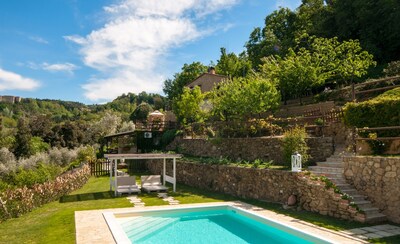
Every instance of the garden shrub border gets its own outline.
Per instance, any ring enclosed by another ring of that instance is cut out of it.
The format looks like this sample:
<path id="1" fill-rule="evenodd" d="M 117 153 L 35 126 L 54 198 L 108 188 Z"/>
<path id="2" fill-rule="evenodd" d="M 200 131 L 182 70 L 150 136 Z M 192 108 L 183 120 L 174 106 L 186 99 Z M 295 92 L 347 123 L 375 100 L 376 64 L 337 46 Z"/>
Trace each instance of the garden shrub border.
<path id="1" fill-rule="evenodd" d="M 40 184 L 36 184 L 29 188 L 25 186 L 21 188 L 8 189 L 3 192 L 0 192 L 0 222 L 4 221 L 10 218 L 18 217 L 25 213 L 32 211 L 32 210 L 45 204 L 56 200 L 65 195 L 73 191 L 82 187 L 88 180 L 90 176 L 90 167 L 86 164 L 84 164 L 80 167 L 69 171 L 59 176 L 54 180 Z"/>

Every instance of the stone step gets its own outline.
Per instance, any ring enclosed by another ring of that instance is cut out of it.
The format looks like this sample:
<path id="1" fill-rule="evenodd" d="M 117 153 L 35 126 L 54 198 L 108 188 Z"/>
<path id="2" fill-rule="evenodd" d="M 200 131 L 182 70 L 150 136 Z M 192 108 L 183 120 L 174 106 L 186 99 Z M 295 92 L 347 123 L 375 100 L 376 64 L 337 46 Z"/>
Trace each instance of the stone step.
<path id="1" fill-rule="evenodd" d="M 373 207 L 371 202 L 367 200 L 356 200 L 358 201 L 353 201 L 360 209 L 367 208 L 371 208 Z"/>
<path id="2" fill-rule="evenodd" d="M 381 212 L 380 211 L 378 208 L 372 207 L 360 207 L 361 210 L 364 211 L 367 216 L 370 215 L 376 214 Z"/>
<path id="3" fill-rule="evenodd" d="M 351 196 L 353 200 L 351 201 L 361 201 L 365 200 L 365 196 L 363 195 L 355 194 L 357 195 L 350 195 L 349 193 L 349 196 Z"/>
<path id="4" fill-rule="evenodd" d="M 383 222 L 387 220 L 387 216 L 381 213 L 376 213 L 372 214 L 367 214 L 366 217 L 365 222 L 368 223 L 378 223 Z"/>
<path id="5" fill-rule="evenodd" d="M 327 157 L 326 162 L 338 163 L 342 163 L 343 159 L 342 157 L 332 156 L 328 158 Z"/>
<path id="6" fill-rule="evenodd" d="M 310 171 L 316 172 L 331 173 L 343 173 L 343 168 L 329 167 L 313 166 L 307 167 L 311 170 Z"/>
<path id="7" fill-rule="evenodd" d="M 320 176 L 324 176 L 330 179 L 335 178 L 339 178 L 344 179 L 343 174 L 341 173 L 328 173 L 322 172 L 310 171 L 315 175 Z"/>
<path id="8" fill-rule="evenodd" d="M 338 184 L 342 184 L 347 183 L 345 179 L 342 177 L 328 177 L 333 183 Z"/>
<path id="9" fill-rule="evenodd" d="M 343 190 L 353 190 L 357 191 L 354 189 L 354 187 L 347 183 L 340 183 L 335 185 L 343 192 Z"/>
<path id="10" fill-rule="evenodd" d="M 327 167 L 340 168 L 342 167 L 342 163 L 340 162 L 341 163 L 336 162 L 329 161 L 325 162 L 319 162 L 318 161 L 317 166 L 322 167 Z"/>
<path id="11" fill-rule="evenodd" d="M 353 189 L 343 189 L 342 191 L 341 189 L 342 193 L 345 193 L 351 196 L 353 195 L 357 195 L 358 194 L 357 190 Z"/>

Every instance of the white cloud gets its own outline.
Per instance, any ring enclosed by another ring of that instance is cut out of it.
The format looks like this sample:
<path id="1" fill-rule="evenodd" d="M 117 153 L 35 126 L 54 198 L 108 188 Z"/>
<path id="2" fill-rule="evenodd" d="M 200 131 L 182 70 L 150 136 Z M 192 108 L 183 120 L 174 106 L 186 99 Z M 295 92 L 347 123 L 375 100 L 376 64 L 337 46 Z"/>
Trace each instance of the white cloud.
<path id="1" fill-rule="evenodd" d="M 43 70 L 53 72 L 66 72 L 70 74 L 73 74 L 73 71 L 79 68 L 79 67 L 71 63 L 65 62 L 67 63 L 58 63 L 50 64 L 46 62 L 39 64 L 33 62 L 29 62 L 25 65 L 28 67 L 35 70 Z"/>
<path id="2" fill-rule="evenodd" d="M 240 0 L 216 0 L 211 2 L 204 0 L 166 0 L 162 1 L 156 0 L 122 0 L 116 4 L 104 7 L 107 17 L 107 21 L 103 27 L 93 31 L 85 37 L 74 35 L 68 36 L 64 38 L 81 46 L 80 51 L 84 64 L 98 70 L 103 77 L 92 79 L 82 86 L 85 91 L 85 96 L 94 101 L 105 99 L 112 99 L 123 93 L 147 91 L 160 92 L 164 76 L 156 69 L 162 62 L 169 50 L 205 36 L 211 34 L 214 29 L 210 28 L 201 29 L 196 25 L 196 21 L 202 19 L 208 15 L 229 8 Z"/>
<path id="3" fill-rule="evenodd" d="M 29 36 L 29 40 L 30 39 L 36 42 L 43 44 L 49 44 L 49 42 L 43 38 L 38 36 Z"/>
<path id="4" fill-rule="evenodd" d="M 39 82 L 33 79 L 29 78 L 23 77 L 20 75 L 0 68 L 0 91 L 11 90 L 29 90 L 27 91 L 33 90 L 39 87 L 40 86 Z"/>
<path id="5" fill-rule="evenodd" d="M 277 0 L 276 3 L 276 8 L 282 7 L 284 8 L 288 8 L 292 10 L 294 10 L 298 7 L 300 6 L 301 2 L 301 0 Z"/>
<path id="6" fill-rule="evenodd" d="M 72 72 L 78 68 L 76 65 L 66 62 L 68 63 L 61 63 L 49 64 L 45 62 L 41 65 L 42 69 L 53 72 L 67 72 L 71 74 L 74 73 Z"/>

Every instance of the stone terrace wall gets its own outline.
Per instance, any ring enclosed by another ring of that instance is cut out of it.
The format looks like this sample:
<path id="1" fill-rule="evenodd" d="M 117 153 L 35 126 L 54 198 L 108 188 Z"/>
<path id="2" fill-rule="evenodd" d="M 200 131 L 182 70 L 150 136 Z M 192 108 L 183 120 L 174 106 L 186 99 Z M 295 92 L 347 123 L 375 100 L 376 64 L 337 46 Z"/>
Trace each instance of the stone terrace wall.
<path id="1" fill-rule="evenodd" d="M 302 173 L 264 169 L 244 168 L 232 166 L 220 165 L 212 165 L 178 161 L 177 164 L 176 174 L 178 182 L 201 189 L 223 193 L 246 199 L 255 199 L 282 203 L 286 203 L 289 196 L 293 194 L 297 196 L 299 206 L 306 210 L 343 219 L 354 219 L 362 221 L 365 217 L 364 215 L 357 213 L 356 209 L 350 206 L 348 200 L 342 200 L 339 194 L 334 193 L 333 189 L 326 189 L 324 182 L 311 180 L 310 177 Z M 162 170 L 162 163 L 158 161 L 147 162 L 148 169 L 154 174 L 161 174 Z M 171 164 L 167 164 L 167 172 L 171 170 Z"/>
<path id="2" fill-rule="evenodd" d="M 400 157 L 375 157 L 358 156 L 354 157 L 346 157 L 344 160 L 344 169 L 346 180 L 353 184 L 357 190 L 366 195 L 367 195 L 372 202 L 387 215 L 388 219 L 396 223 L 400 223 Z"/>
<path id="3" fill-rule="evenodd" d="M 282 137 L 261 137 L 259 138 L 229 138 L 209 140 L 203 139 L 187 139 L 177 138 L 166 148 L 169 150 L 174 150 L 179 148 L 179 151 L 185 154 L 196 156 L 209 157 L 227 157 L 235 159 L 241 159 L 250 160 L 261 159 L 267 161 L 272 160 L 276 163 L 283 163 L 283 146 Z M 315 138 L 308 138 L 307 143 L 310 148 L 311 161 L 325 161 L 333 152 L 332 137 L 325 137 L 321 138 L 317 137 Z"/>

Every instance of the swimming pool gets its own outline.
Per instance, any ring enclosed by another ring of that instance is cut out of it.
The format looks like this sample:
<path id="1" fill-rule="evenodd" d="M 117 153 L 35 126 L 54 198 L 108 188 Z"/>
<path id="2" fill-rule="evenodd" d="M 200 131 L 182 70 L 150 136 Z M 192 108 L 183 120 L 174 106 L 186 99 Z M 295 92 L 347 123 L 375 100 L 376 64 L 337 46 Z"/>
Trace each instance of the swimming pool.
<path id="1" fill-rule="evenodd" d="M 114 213 L 108 212 L 103 214 L 112 233 L 114 238 L 117 243 L 235 243 L 267 243 L 271 244 L 278 243 L 330 243 L 320 238 L 281 224 L 245 210 L 229 205 L 220 206 L 195 207 L 175 209 L 151 210 L 134 211 L 123 213 Z"/>

